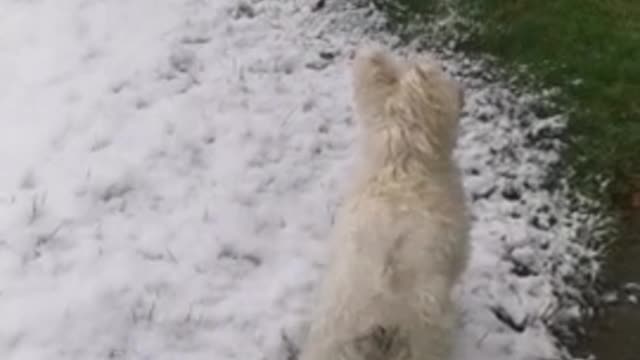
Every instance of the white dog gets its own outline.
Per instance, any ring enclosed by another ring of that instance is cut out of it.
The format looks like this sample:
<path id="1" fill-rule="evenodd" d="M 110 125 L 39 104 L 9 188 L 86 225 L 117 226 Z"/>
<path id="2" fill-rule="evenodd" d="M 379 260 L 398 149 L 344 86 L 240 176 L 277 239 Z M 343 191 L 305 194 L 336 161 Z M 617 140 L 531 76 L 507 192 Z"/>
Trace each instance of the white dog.
<path id="1" fill-rule="evenodd" d="M 450 358 L 452 333 L 455 321 L 450 291 L 467 264 L 469 221 L 460 176 L 452 157 L 463 98 L 461 89 L 448 78 L 437 64 L 426 61 L 414 63 L 396 58 L 383 49 L 373 48 L 356 52 L 353 67 L 353 79 L 355 110 L 362 129 L 362 158 L 355 186 L 346 198 L 338 213 L 331 241 L 331 255 L 318 304 L 300 360 L 441 360 Z"/>

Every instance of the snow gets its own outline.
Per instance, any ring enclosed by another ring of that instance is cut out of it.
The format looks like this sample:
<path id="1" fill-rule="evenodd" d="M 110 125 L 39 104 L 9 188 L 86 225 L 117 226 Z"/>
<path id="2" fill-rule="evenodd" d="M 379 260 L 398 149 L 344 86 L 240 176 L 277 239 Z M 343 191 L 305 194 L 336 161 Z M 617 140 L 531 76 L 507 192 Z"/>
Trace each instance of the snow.
<path id="1" fill-rule="evenodd" d="M 325 261 L 325 239 L 357 146 L 357 126 L 351 120 L 349 72 L 350 55 L 355 46 L 371 38 L 393 45 L 398 39 L 379 31 L 383 21 L 370 11 L 331 2 L 320 11 L 310 11 L 314 3 L 292 0 L 237 1 L 233 0 L 119 0 L 15 1 L 0 2 L 0 165 L 0 320 L 0 359 L 284 359 L 302 342 L 315 287 Z M 575 273 L 579 259 L 593 258 L 584 245 L 573 240 L 593 225 L 589 218 L 570 212 L 564 191 L 545 190 L 544 175 L 561 145 L 556 140 L 535 137 L 541 131 L 562 127 L 561 117 L 538 119 L 529 106 L 537 99 L 516 95 L 498 82 L 479 80 L 482 67 L 451 54 L 439 53 L 447 68 L 467 86 L 467 102 L 458 153 L 474 215 L 472 264 L 457 294 L 462 311 L 456 360 L 555 359 L 565 352 L 548 330 L 549 314 L 563 310 L 562 292 L 574 290 L 563 279 Z M 586 273 L 594 272 L 595 262 L 582 264 Z M 400 50 L 414 54 L 415 48 L 407 47 Z"/>

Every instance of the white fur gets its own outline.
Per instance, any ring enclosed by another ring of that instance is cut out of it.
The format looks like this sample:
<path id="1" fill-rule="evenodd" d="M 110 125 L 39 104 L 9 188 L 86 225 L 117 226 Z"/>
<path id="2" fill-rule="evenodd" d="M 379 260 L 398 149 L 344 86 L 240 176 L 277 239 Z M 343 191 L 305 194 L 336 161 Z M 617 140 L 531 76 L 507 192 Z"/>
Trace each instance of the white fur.
<path id="1" fill-rule="evenodd" d="M 331 241 L 331 253 L 318 304 L 300 360 L 401 360 L 443 360 L 450 358 L 451 336 L 455 316 L 450 292 L 466 265 L 468 253 L 468 217 L 459 173 L 452 157 L 462 99 L 462 94 L 457 85 L 447 77 L 437 64 L 430 62 L 411 63 L 394 57 L 384 49 L 372 48 L 356 52 L 353 67 L 353 80 L 355 111 L 362 129 L 362 157 L 355 183 L 338 213 Z"/>

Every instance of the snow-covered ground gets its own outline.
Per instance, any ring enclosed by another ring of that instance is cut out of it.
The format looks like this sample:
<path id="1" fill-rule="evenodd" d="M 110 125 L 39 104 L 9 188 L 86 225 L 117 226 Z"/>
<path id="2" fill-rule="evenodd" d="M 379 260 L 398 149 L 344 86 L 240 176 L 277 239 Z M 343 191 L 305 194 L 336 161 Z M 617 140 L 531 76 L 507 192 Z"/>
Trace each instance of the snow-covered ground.
<path id="1" fill-rule="evenodd" d="M 314 12 L 315 3 L 298 0 L 111 0 L 4 0 L 0 6 L 0 360 L 55 359 L 248 359 L 285 360 L 303 339 L 314 287 L 325 262 L 325 236 L 355 153 L 357 129 L 350 110 L 349 57 L 355 46 L 372 37 L 392 45 L 394 37 L 377 32 L 381 19 L 367 10 L 356 10 L 331 2 Z M 588 219 L 569 214 L 562 191 L 546 191 L 543 176 L 561 144 L 547 136 L 562 125 L 558 118 L 538 119 L 531 110 L 534 98 L 516 96 L 498 83 L 488 81 L 481 66 L 441 53 L 448 69 L 467 86 L 467 103 L 458 153 L 474 214 L 472 264 L 458 293 L 462 312 L 456 360 L 515 360 L 556 359 L 562 354 L 546 325 L 567 308 L 561 294 L 572 290 L 564 281 L 590 253 L 571 240 L 590 226 Z M 592 273 L 595 263 L 587 261 L 583 273 Z"/>

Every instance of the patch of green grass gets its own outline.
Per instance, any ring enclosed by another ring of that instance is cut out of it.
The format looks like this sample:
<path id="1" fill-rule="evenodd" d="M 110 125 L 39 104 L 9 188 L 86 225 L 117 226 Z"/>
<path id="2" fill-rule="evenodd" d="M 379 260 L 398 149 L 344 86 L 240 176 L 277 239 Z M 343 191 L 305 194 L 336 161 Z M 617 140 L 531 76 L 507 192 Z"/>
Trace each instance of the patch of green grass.
<path id="1" fill-rule="evenodd" d="M 516 69 L 523 64 L 542 86 L 560 87 L 562 95 L 557 101 L 570 114 L 567 140 L 569 145 L 564 158 L 574 168 L 573 183 L 583 192 L 607 203 L 617 194 L 629 193 L 629 178 L 640 173 L 640 0 L 387 0 L 371 0 L 386 10 L 398 24 L 415 21 L 413 15 L 422 14 L 425 21 L 441 16 L 451 7 L 478 26 L 464 29 L 469 35 L 457 44 L 461 51 L 495 55 L 504 65 Z M 602 178 L 595 175 L 603 176 L 612 182 L 602 188 Z"/>

